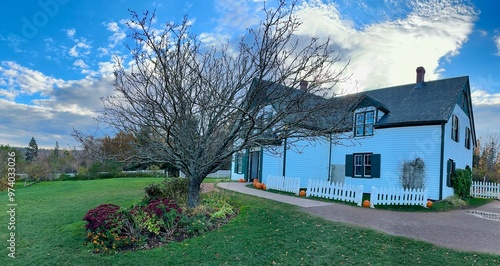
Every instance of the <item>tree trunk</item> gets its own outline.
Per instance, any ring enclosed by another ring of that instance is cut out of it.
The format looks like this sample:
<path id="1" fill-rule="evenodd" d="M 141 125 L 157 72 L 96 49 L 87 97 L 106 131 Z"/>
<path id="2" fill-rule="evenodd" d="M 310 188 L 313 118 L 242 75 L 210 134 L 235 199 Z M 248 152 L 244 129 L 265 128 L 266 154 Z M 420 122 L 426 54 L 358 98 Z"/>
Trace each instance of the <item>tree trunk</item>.
<path id="1" fill-rule="evenodd" d="M 201 184 L 200 178 L 189 176 L 188 189 L 188 206 L 189 208 L 193 208 L 198 206 L 200 202 L 200 198 Z"/>

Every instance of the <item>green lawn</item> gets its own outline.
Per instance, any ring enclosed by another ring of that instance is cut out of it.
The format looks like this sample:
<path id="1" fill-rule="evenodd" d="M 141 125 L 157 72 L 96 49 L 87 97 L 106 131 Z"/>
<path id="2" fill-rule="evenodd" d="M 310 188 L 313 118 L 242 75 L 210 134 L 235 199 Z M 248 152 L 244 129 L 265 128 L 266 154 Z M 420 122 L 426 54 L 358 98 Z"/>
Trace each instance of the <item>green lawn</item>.
<path id="1" fill-rule="evenodd" d="M 0 201 L 4 209 L 0 214 L 1 229 L 0 236 L 1 250 L 0 265 L 223 265 L 378 265 L 407 265 L 411 264 L 434 265 L 500 265 L 500 257 L 491 255 L 468 252 L 459 252 L 418 241 L 388 235 L 371 230 L 328 221 L 307 215 L 288 205 L 225 191 L 240 208 L 240 214 L 228 224 L 216 231 L 179 243 L 172 243 L 157 249 L 111 255 L 98 255 L 89 253 L 83 243 L 85 231 L 82 219 L 87 211 L 102 203 L 112 203 L 127 207 L 143 197 L 143 187 L 152 182 L 160 182 L 164 179 L 144 178 L 124 178 L 83 181 L 68 181 L 46 182 L 27 187 L 19 187 L 16 192 L 16 259 L 7 258 L 7 192 L 0 192 Z"/>

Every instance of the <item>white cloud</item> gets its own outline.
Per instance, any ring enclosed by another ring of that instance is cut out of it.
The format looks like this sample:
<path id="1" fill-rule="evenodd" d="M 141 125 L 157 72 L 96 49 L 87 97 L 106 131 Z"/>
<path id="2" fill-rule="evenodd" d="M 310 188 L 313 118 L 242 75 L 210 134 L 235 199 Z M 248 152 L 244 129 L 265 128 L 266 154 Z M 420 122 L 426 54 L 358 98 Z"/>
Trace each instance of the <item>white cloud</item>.
<path id="1" fill-rule="evenodd" d="M 73 38 L 76 32 L 77 31 L 73 28 L 71 29 L 66 30 L 66 35 L 71 38 Z"/>
<path id="2" fill-rule="evenodd" d="M 98 57 L 102 57 L 108 55 L 109 55 L 109 51 L 108 49 L 103 47 L 99 47 L 98 49 L 99 55 L 98 53 Z"/>
<path id="3" fill-rule="evenodd" d="M 126 34 L 123 32 L 117 32 L 110 36 L 109 39 L 110 42 L 108 46 L 111 48 L 113 48 L 117 46 L 117 45 L 121 43 L 121 41 L 125 39 L 126 38 Z"/>
<path id="4" fill-rule="evenodd" d="M 114 32 L 118 32 L 119 30 L 119 28 L 118 23 L 114 22 L 110 22 L 106 24 L 108 30 Z"/>
<path id="5" fill-rule="evenodd" d="M 75 41 L 76 43 L 73 47 L 72 46 L 68 52 L 69 55 L 73 57 L 81 57 L 79 56 L 90 54 L 90 52 L 91 46 L 85 42 L 87 42 L 87 40 L 85 39 L 80 40 L 76 39 Z"/>
<path id="6" fill-rule="evenodd" d="M 497 51 L 496 55 L 500 56 L 500 35 L 497 35 L 494 39 L 495 44 L 497 49 Z"/>
<path id="7" fill-rule="evenodd" d="M 414 3 L 412 12 L 402 19 L 384 21 L 371 24 L 357 30 L 349 19 L 342 18 L 335 4 L 326 4 L 318 1 L 308 3 L 304 2 L 297 11 L 297 15 L 303 22 L 297 33 L 302 36 L 314 36 L 324 39 L 331 37 L 331 42 L 339 51 L 343 60 L 338 66 L 338 69 L 349 61 L 346 74 L 353 74 L 350 82 L 344 85 L 344 89 L 350 90 L 357 85 L 362 89 L 377 88 L 415 82 L 415 69 L 419 66 L 426 67 L 426 80 L 438 79 L 440 70 L 439 61 L 456 55 L 472 31 L 476 15 L 472 9 L 462 5 L 452 5 L 450 1 L 422 1 Z"/>
<path id="8" fill-rule="evenodd" d="M 126 38 L 126 35 L 123 29 L 120 28 L 118 23 L 116 22 L 111 22 L 103 24 L 105 25 L 107 30 L 113 32 L 113 35 L 108 38 L 110 42 L 108 45 L 108 48 L 112 49 L 117 46 L 120 42 Z M 119 22 L 121 23 L 119 24 L 123 24 L 127 21 L 123 20 Z"/>
<path id="9" fill-rule="evenodd" d="M 60 145 L 70 144 L 71 147 L 78 144 L 71 135 L 73 128 L 85 131 L 96 129 L 96 121 L 92 118 L 97 116 L 96 110 L 102 109 L 100 98 L 114 93 L 112 84 L 113 80 L 113 75 L 104 75 L 95 78 L 90 75 L 80 80 L 66 80 L 58 79 L 45 75 L 39 71 L 33 70 L 9 61 L 5 61 L 0 64 L 0 115 L 0 132 L 9 132 L 9 134 L 0 134 L 0 143 L 15 146 L 26 146 L 32 136 L 35 137 L 40 147 L 50 148 L 54 146 L 55 141 L 59 141 Z M 18 97 L 35 94 L 40 93 L 45 98 L 36 100 L 31 100 L 32 104 L 26 104 L 18 102 Z M 101 62 L 99 65 L 102 73 L 108 73 L 111 63 Z M 74 64 L 79 67 L 87 65 L 79 59 Z"/>
<path id="10" fill-rule="evenodd" d="M 490 93 L 484 90 L 481 90 L 477 89 L 472 92 L 471 95 L 474 106 L 483 105 L 487 105 L 494 106 L 492 105 L 500 106 L 500 93 Z"/>
<path id="11" fill-rule="evenodd" d="M 16 96 L 21 95 L 32 95 L 39 92 L 42 96 L 46 95 L 52 91 L 54 87 L 65 85 L 65 81 L 44 75 L 42 72 L 24 67 L 12 61 L 2 61 L 0 68 L 0 84 L 4 87 L 4 91 L 8 91 L 11 98 L 13 94 Z"/>
<path id="12" fill-rule="evenodd" d="M 73 62 L 73 66 L 79 67 L 80 68 L 84 68 L 84 69 L 88 68 L 88 65 L 81 59 L 77 59 L 77 60 Z"/>

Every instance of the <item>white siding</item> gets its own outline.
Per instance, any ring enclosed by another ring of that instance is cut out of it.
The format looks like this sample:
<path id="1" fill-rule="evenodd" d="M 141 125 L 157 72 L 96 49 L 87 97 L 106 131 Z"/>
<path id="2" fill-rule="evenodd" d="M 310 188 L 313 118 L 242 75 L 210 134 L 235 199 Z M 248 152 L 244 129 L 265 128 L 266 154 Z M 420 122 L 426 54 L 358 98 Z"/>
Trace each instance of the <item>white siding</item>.
<path id="1" fill-rule="evenodd" d="M 263 148 L 262 180 L 263 183 L 267 183 L 267 178 L 269 175 L 276 176 L 282 176 L 283 166 L 283 146 L 276 146 L 269 148 Z"/>
<path id="2" fill-rule="evenodd" d="M 448 159 L 452 159 L 456 164 L 456 169 L 464 169 L 467 165 L 472 168 L 473 152 L 473 146 L 471 143 L 471 148 L 467 149 L 465 146 L 465 131 L 467 126 L 470 130 L 471 128 L 470 120 L 461 108 L 457 105 L 456 105 L 453 112 L 458 118 L 459 122 L 459 131 L 458 135 L 459 137 L 458 142 L 454 141 L 451 137 L 452 125 L 452 115 L 449 119 L 445 126 L 444 142 L 445 144 L 444 148 L 443 167 L 443 198 L 453 195 L 453 188 L 447 187 L 446 183 L 447 163 Z"/>
<path id="3" fill-rule="evenodd" d="M 329 143 L 326 138 L 319 138 L 315 141 L 301 140 L 289 140 L 289 149 L 287 149 L 286 158 L 286 171 L 285 176 L 294 177 L 299 177 L 301 180 L 301 187 L 306 187 L 307 185 L 308 179 L 328 179 L 329 157 Z M 265 151 L 263 160 L 264 162 L 262 176 L 265 184 L 268 175 L 273 175 L 282 176 L 283 171 L 283 154 L 277 155 Z"/>
<path id="4" fill-rule="evenodd" d="M 343 145 L 338 145 L 333 148 L 332 160 L 332 164 L 339 165 L 345 165 L 346 155 L 356 153 L 368 153 L 381 154 L 381 178 L 361 178 L 345 177 L 345 182 L 356 185 L 360 184 L 364 186 L 364 193 L 370 193 L 371 186 L 384 187 L 401 187 L 402 184 L 400 180 L 401 166 L 404 161 L 412 160 L 418 157 L 423 158 L 426 168 L 426 176 L 425 185 L 429 190 L 430 199 L 438 199 L 439 195 L 440 162 L 441 140 L 441 125 L 431 125 L 429 126 L 421 126 L 401 127 L 381 129 L 375 129 L 373 136 L 361 138 L 354 138 L 353 141 L 344 141 Z"/>
<path id="5" fill-rule="evenodd" d="M 244 174 L 243 173 L 239 174 L 235 172 L 236 170 L 236 154 L 233 154 L 232 159 L 231 166 L 230 179 L 233 180 L 239 180 L 240 178 L 244 178 Z"/>
<path id="6" fill-rule="evenodd" d="M 464 168 L 468 165 L 472 167 L 473 144 L 470 149 L 465 149 L 465 127 L 471 128 L 470 121 L 467 116 L 457 104 L 453 112 L 459 119 L 459 143 L 451 140 L 451 118 L 444 126 L 444 139 L 443 162 L 441 158 L 442 125 L 435 125 L 400 127 L 380 129 L 375 129 L 373 136 L 354 138 L 350 140 L 334 141 L 341 144 L 332 147 L 331 162 L 329 157 L 330 143 L 326 137 L 314 142 L 302 140 L 296 143 L 294 148 L 287 150 L 286 159 L 286 176 L 301 178 L 301 187 L 306 187 L 308 178 L 328 180 L 328 168 L 333 164 L 337 169 L 345 166 L 346 155 L 357 153 L 372 153 L 381 155 L 381 161 L 380 178 L 361 178 L 345 177 L 344 182 L 356 185 L 363 184 L 365 193 L 370 193 L 371 186 L 384 187 L 401 187 L 400 175 L 402 163 L 420 157 L 425 162 L 426 175 L 425 186 L 429 191 L 429 199 L 439 200 L 440 192 L 441 169 L 443 174 L 442 178 L 443 198 L 453 195 L 453 189 L 446 186 L 447 160 L 451 159 L 455 161 L 457 168 Z M 283 155 L 281 146 L 276 154 L 276 146 L 273 154 L 264 148 L 262 178 L 265 183 L 268 175 L 274 175 L 281 176 L 283 171 Z"/>

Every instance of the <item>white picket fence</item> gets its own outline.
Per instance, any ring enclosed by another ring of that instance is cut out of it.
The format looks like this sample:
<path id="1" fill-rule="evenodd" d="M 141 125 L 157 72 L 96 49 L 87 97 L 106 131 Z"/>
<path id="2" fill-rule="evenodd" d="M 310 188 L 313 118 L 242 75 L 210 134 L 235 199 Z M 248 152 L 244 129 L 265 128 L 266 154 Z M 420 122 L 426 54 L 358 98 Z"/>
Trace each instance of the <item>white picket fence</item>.
<path id="1" fill-rule="evenodd" d="M 425 207 L 428 199 L 428 189 L 407 189 L 391 187 L 391 188 L 384 187 L 380 188 L 372 187 L 370 198 L 370 207 L 374 209 L 374 205 L 420 205 Z"/>
<path id="2" fill-rule="evenodd" d="M 357 203 L 358 206 L 361 206 L 363 193 L 363 185 L 354 185 L 342 183 L 331 183 L 330 181 L 309 179 L 308 181 L 307 192 L 306 196 L 308 197 L 313 196 L 331 199 Z"/>
<path id="3" fill-rule="evenodd" d="M 498 183 L 491 182 L 473 181 L 471 186 L 470 193 L 471 198 L 472 197 L 487 198 L 495 198 L 500 199 L 500 184 Z"/>
<path id="4" fill-rule="evenodd" d="M 300 188 L 300 178 L 296 177 L 271 176 L 270 174 L 267 179 L 266 185 L 267 189 L 272 189 L 280 191 L 289 192 L 293 193 L 297 195 L 299 194 Z"/>

